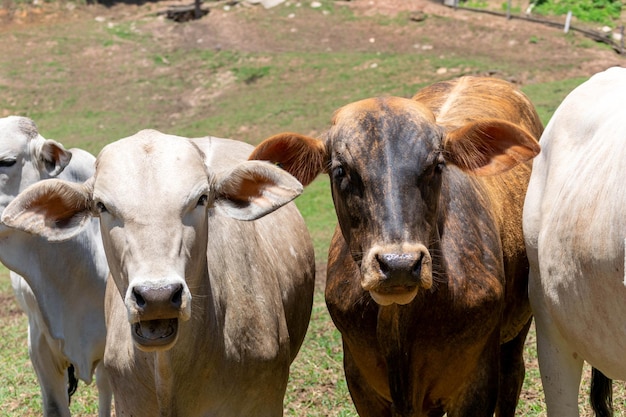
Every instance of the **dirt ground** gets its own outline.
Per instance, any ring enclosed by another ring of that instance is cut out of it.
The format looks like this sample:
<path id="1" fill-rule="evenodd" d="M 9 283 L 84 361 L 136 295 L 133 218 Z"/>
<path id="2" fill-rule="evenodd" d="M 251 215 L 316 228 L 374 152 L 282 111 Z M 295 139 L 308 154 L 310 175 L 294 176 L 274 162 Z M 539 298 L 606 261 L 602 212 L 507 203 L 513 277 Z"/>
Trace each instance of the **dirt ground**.
<path id="1" fill-rule="evenodd" d="M 587 76 L 613 65 L 625 65 L 626 57 L 577 33 L 564 36 L 561 29 L 517 19 L 508 20 L 502 17 L 450 8 L 440 2 L 425 0 L 338 0 L 334 2 L 334 8 L 350 8 L 358 15 L 382 15 L 392 18 L 406 19 L 429 42 L 415 43 L 415 36 L 407 36 L 406 26 L 390 25 L 371 25 L 357 19 L 337 24 L 337 20 L 324 13 L 307 13 L 305 19 L 290 19 L 277 15 L 276 24 L 270 26 L 257 24 L 253 14 L 272 13 L 289 2 L 272 9 L 235 1 L 205 1 L 204 7 L 210 9 L 210 13 L 200 20 L 173 26 L 157 13 L 172 5 L 189 4 L 189 1 L 130 2 L 109 0 L 105 3 L 79 6 L 68 2 L 47 3 L 37 0 L 35 5 L 0 9 L 0 35 L 13 29 L 87 18 L 102 19 L 113 22 L 143 19 L 148 19 L 154 35 L 172 48 L 181 48 L 203 42 L 204 47 L 215 49 L 235 49 L 249 52 L 298 50 L 313 51 L 331 50 L 373 51 L 404 52 L 409 51 L 439 53 L 448 57 L 471 56 L 488 56 L 496 62 L 506 62 L 520 68 L 511 81 L 521 83 L 550 81 L 573 76 Z M 312 8 L 312 1 L 290 2 L 303 9 Z M 489 9 L 499 10 L 501 1 L 489 0 Z M 527 5 L 524 1 L 513 3 L 524 9 Z M 597 31 L 601 28 L 588 25 L 583 26 Z M 579 25 L 574 17 L 572 25 Z"/>

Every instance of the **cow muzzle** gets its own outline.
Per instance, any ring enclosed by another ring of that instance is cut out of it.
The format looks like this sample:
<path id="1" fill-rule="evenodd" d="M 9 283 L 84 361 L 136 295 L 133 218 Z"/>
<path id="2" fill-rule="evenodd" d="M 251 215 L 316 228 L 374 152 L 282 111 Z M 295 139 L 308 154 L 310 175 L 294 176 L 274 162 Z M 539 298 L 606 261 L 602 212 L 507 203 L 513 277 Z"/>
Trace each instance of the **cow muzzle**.
<path id="1" fill-rule="evenodd" d="M 126 299 L 126 305 L 131 327 L 131 333 L 136 346 L 145 351 L 166 350 L 172 347 L 177 342 L 179 322 L 188 320 L 190 316 L 191 296 L 185 284 L 179 282 L 165 284 L 156 284 L 147 283 L 134 285 L 129 289 Z"/>
<path id="2" fill-rule="evenodd" d="M 402 305 L 410 303 L 420 290 L 426 290 L 431 288 L 433 283 L 432 272 L 432 258 L 427 248 L 420 244 L 402 244 L 400 245 L 384 245 L 372 247 L 367 253 L 363 260 L 361 268 L 362 276 L 362 288 L 370 293 L 375 302 L 381 305 L 389 305 L 394 303 Z"/>

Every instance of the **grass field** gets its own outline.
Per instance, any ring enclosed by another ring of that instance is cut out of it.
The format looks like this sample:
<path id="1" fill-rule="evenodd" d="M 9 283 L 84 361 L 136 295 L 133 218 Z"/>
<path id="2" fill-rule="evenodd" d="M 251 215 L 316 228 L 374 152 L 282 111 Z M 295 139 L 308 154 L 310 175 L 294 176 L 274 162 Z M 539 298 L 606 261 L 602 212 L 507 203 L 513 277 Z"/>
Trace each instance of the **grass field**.
<path id="1" fill-rule="evenodd" d="M 385 45 L 378 51 L 345 48 L 329 51 L 322 48 L 306 51 L 289 48 L 207 48 L 197 41 L 189 41 L 189 32 L 205 30 L 199 24 L 176 27 L 141 10 L 133 10 L 123 17 L 112 16 L 113 11 L 103 11 L 104 23 L 93 10 L 70 20 L 0 31 L 0 115 L 21 114 L 35 119 L 44 137 L 57 139 L 69 147 L 80 147 L 96 153 L 107 143 L 148 127 L 179 135 L 231 137 L 253 143 L 285 129 L 319 137 L 328 125 L 333 111 L 345 103 L 379 94 L 410 96 L 422 86 L 458 75 L 496 73 L 504 78 L 550 70 L 529 64 L 525 67 L 489 56 L 463 56 L 458 54 L 401 52 Z M 285 405 L 285 416 L 356 416 L 342 373 L 341 340 L 326 311 L 321 287 L 317 286 L 309 332 L 292 370 Z M 6 269 L 0 270 L 0 416 L 29 417 L 41 415 L 39 389 L 27 354 L 26 319 L 14 301 Z M 322 270 L 335 219 L 327 178 L 322 176 L 309 186 L 297 201 L 314 240 L 318 264 Z M 243 25 L 254 20 L 261 29 L 271 27 L 271 17 L 284 23 L 295 10 L 303 16 L 301 31 L 305 20 L 320 18 L 312 13 L 329 12 L 334 25 L 359 22 L 365 25 L 380 25 L 401 36 L 407 36 L 406 23 L 385 17 L 359 17 L 344 11 L 335 13 L 331 1 L 324 1 L 320 11 L 296 10 L 294 5 L 263 14 L 258 9 L 241 11 Z M 546 123 L 564 96 L 587 77 L 580 75 L 521 85 L 537 107 L 542 120 Z M 527 340 L 527 375 L 517 415 L 524 416 L 545 416 L 534 343 L 534 331 Z M 75 416 L 97 416 L 95 388 L 81 384 L 71 406 Z M 582 416 L 589 416 L 587 381 L 581 387 L 580 406 Z M 622 385 L 615 390 L 617 412 L 626 415 Z M 568 71 L 571 63 L 555 69 Z M 450 69 L 446 74 L 438 74 L 440 68 Z M 429 43 L 428 33 L 419 42 Z"/>

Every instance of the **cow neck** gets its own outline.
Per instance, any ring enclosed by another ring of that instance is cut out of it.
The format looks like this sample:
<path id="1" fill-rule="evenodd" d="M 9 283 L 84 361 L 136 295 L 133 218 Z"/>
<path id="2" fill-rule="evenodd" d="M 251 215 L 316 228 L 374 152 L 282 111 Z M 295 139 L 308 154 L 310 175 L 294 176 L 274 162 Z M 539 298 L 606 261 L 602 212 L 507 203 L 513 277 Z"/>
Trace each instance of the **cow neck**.
<path id="1" fill-rule="evenodd" d="M 410 367 L 410 351 L 406 347 L 411 345 L 407 333 L 408 327 L 404 323 L 411 319 L 412 309 L 406 306 L 392 305 L 379 308 L 377 327 L 377 337 L 387 364 L 389 386 L 393 405 L 394 417 L 408 417 L 413 416 L 413 407 L 411 393 L 414 391 L 412 373 L 407 371 Z"/>
<path id="2" fill-rule="evenodd" d="M 174 409 L 174 402 L 173 387 L 174 379 L 172 373 L 172 367 L 170 351 L 159 351 L 155 353 L 154 369 L 155 381 L 155 389 L 160 417 L 172 417 L 172 412 Z"/>

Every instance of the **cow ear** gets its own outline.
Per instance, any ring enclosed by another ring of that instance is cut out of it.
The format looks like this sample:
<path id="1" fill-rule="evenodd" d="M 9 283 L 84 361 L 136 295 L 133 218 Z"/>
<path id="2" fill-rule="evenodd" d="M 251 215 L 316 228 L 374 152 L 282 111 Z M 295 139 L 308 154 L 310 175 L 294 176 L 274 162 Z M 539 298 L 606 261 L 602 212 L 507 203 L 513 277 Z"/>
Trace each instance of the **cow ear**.
<path id="1" fill-rule="evenodd" d="M 215 182 L 215 207 L 222 214 L 240 220 L 255 220 L 277 209 L 286 204 L 302 193 L 303 188 L 299 181 L 287 172 L 267 162 L 253 161 L 248 161 L 238 165 L 227 173 L 218 175 Z"/>
<path id="2" fill-rule="evenodd" d="M 320 140 L 295 133 L 281 133 L 266 139 L 256 147 L 250 156 L 248 160 L 259 160 L 268 161 L 276 165 L 285 170 L 295 177 L 305 186 L 309 184 L 314 180 L 316 176 L 325 171 L 326 151 L 324 143 Z"/>
<path id="3" fill-rule="evenodd" d="M 39 154 L 39 160 L 43 169 L 52 177 L 55 177 L 61 173 L 70 162 L 72 155 L 69 151 L 64 148 L 62 144 L 53 140 L 45 139 L 42 145 Z"/>
<path id="4" fill-rule="evenodd" d="M 72 238 L 84 228 L 91 215 L 90 210 L 90 191 L 88 186 L 55 179 L 50 179 L 33 184 L 18 195 L 4 210 L 0 219 L 7 226 L 32 234 L 41 236 L 51 242 L 59 242 Z"/>
<path id="5" fill-rule="evenodd" d="M 493 175 L 502 173 L 536 156 L 540 152 L 540 147 L 536 139 L 526 130 L 510 122 L 494 119 L 489 119 L 469 123 L 462 127 L 447 133 L 445 140 L 445 157 L 447 161 L 452 163 L 464 170 L 479 175 Z"/>

